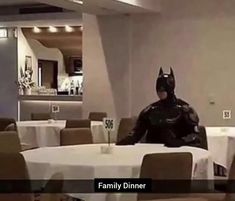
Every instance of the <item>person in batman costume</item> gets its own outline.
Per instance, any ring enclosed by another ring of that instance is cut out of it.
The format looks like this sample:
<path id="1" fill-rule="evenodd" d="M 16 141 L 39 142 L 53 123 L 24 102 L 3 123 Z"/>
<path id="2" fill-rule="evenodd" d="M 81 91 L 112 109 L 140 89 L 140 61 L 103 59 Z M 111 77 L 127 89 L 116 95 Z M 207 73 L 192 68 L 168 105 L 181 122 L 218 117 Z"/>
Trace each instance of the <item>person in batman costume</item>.
<path id="1" fill-rule="evenodd" d="M 140 114 L 138 118 L 137 122 L 134 128 L 128 136 L 115 144 L 120 145 L 130 145 L 134 144 L 138 142 L 145 136 L 146 143 L 159 143 L 164 144 L 168 147 L 178 147 L 186 145 L 189 146 L 200 146 L 200 141 L 198 125 L 199 123 L 199 119 L 197 114 L 191 106 L 186 102 L 176 97 L 174 92 L 175 86 L 175 79 L 172 67 L 169 74 L 164 73 L 161 67 L 159 73 L 156 83 L 156 91 L 158 96 L 160 100 L 151 104 L 144 109 Z"/>

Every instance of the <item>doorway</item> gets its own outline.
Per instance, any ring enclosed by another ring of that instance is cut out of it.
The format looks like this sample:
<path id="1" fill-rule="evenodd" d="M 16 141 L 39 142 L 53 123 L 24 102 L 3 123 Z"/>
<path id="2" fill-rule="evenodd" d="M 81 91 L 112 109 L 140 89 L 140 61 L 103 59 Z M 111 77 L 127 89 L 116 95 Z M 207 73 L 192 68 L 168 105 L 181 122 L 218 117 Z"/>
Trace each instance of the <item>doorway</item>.
<path id="1" fill-rule="evenodd" d="M 46 88 L 50 88 L 57 89 L 58 85 L 57 77 L 58 75 L 58 61 L 49 60 L 45 60 L 39 59 L 38 62 L 38 86 L 45 86 Z"/>

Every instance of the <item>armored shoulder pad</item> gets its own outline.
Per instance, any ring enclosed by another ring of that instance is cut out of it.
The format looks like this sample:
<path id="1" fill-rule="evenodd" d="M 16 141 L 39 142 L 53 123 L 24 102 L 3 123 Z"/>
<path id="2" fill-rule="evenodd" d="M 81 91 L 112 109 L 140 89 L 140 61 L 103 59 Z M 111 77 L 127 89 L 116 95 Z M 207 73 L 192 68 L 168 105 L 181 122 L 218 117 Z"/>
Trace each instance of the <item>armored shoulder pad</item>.
<path id="1" fill-rule="evenodd" d="M 152 106 L 150 105 L 148 106 L 142 110 L 141 114 L 148 112 Z"/>
<path id="2" fill-rule="evenodd" d="M 138 117 L 138 120 L 145 118 L 151 109 L 152 106 L 150 105 L 148 106 L 141 111 Z"/>

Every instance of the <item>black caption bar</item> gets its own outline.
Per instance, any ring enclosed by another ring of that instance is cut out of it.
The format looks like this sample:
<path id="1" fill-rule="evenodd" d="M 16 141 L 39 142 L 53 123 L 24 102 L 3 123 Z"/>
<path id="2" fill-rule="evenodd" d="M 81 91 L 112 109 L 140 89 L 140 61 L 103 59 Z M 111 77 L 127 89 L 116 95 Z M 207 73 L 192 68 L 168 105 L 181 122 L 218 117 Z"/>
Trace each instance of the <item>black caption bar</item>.
<path id="1" fill-rule="evenodd" d="M 227 183 L 227 185 L 223 192 L 231 193 L 235 193 L 235 180 L 217 180 L 219 181 L 213 180 L 162 180 L 140 179 L 132 179 L 128 178 L 126 179 L 108 178 L 100 179 L 102 178 L 91 180 L 0 180 L 0 193 L 31 193 L 35 192 L 48 193 L 98 193 L 96 192 L 105 193 L 141 193 L 139 192 L 148 193 L 218 193 L 214 187 L 216 183 L 220 182 Z"/>
<path id="2" fill-rule="evenodd" d="M 95 179 L 94 184 L 95 193 L 96 192 L 152 192 L 152 180 L 150 179 Z"/>

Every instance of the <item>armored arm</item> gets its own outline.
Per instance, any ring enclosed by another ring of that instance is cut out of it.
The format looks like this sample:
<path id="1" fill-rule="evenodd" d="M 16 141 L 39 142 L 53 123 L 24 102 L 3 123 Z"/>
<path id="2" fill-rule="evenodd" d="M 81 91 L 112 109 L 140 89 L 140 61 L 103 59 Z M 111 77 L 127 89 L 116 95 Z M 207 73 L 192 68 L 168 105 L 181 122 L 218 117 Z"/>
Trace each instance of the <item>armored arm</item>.
<path id="1" fill-rule="evenodd" d="M 183 105 L 182 107 L 183 111 L 183 116 L 186 123 L 186 125 L 189 130 L 189 131 L 188 135 L 187 135 L 182 138 L 186 146 L 187 145 L 195 145 L 200 143 L 199 128 L 198 123 L 199 125 L 199 118 L 196 112 L 191 106 L 187 105 Z"/>
<path id="2" fill-rule="evenodd" d="M 135 126 L 131 132 L 130 131 L 129 135 L 120 141 L 115 144 L 117 145 L 132 145 L 140 141 L 140 140 L 145 134 L 147 130 L 148 121 L 147 118 L 147 109 L 146 109 L 142 111 L 139 116 Z"/>

